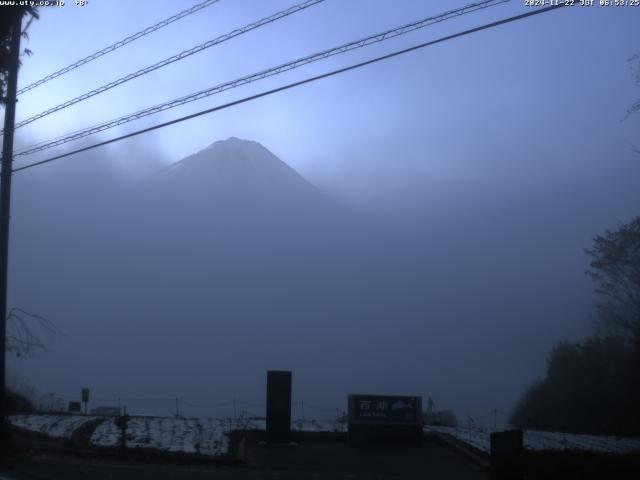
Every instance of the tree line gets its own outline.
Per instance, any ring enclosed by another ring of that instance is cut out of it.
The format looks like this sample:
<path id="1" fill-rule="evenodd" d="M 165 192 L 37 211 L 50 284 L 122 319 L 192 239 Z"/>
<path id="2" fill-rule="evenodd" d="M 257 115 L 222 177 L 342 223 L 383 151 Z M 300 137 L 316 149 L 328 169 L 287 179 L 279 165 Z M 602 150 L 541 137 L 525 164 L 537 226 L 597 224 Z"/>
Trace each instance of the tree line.
<path id="1" fill-rule="evenodd" d="M 592 335 L 580 342 L 563 341 L 553 347 L 548 358 L 545 378 L 532 384 L 526 391 L 511 415 L 510 422 L 514 427 L 566 432 L 639 436 L 640 432 L 640 215 L 613 231 L 609 231 L 595 237 L 592 248 L 586 252 L 591 257 L 590 268 L 587 273 L 594 280 L 599 298 L 596 308 L 596 319 Z"/>

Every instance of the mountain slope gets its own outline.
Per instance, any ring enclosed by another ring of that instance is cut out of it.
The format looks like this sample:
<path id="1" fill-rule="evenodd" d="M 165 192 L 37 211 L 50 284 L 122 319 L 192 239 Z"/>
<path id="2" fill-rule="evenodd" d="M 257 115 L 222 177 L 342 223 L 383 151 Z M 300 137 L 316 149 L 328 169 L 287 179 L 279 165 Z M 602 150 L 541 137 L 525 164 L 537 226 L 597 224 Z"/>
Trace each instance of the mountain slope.
<path id="1" fill-rule="evenodd" d="M 322 202 L 323 194 L 299 174 L 262 145 L 256 142 L 232 137 L 226 140 L 216 141 L 208 147 L 173 164 L 155 175 L 146 182 L 146 187 L 163 198 L 180 199 L 189 202 L 196 200 L 216 200 L 264 207 L 264 202 Z"/>

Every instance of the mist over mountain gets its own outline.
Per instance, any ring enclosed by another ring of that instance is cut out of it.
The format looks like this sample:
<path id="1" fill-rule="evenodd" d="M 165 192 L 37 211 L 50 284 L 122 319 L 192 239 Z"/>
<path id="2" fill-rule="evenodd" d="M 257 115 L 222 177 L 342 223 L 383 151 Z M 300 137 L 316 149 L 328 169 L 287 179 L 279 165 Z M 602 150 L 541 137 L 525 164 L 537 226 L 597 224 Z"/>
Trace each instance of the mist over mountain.
<path id="1" fill-rule="evenodd" d="M 83 201 L 66 201 L 80 192 L 59 192 L 40 206 L 20 203 L 15 236 L 28 235 L 44 226 L 30 223 L 37 216 L 52 220 L 46 240 L 26 250 L 27 243 L 15 241 L 22 285 L 16 300 L 52 317 L 69 336 L 59 339 L 48 365 L 67 372 L 62 382 L 72 392 L 79 381 L 88 382 L 100 370 L 102 389 L 112 392 L 145 390 L 150 395 L 186 390 L 184 371 L 211 384 L 189 379 L 187 398 L 235 395 L 261 399 L 264 373 L 267 368 L 290 368 L 299 361 L 311 370 L 301 376 L 311 385 L 334 374 L 347 379 L 355 366 L 346 359 L 364 347 L 360 361 L 366 365 L 378 347 L 369 340 L 379 321 L 390 325 L 394 320 L 381 312 L 393 310 L 393 272 L 400 267 L 382 252 L 390 247 L 362 229 L 370 223 L 358 219 L 259 144 L 234 138 L 219 142 L 136 183 L 120 184 L 115 176 L 101 175 L 104 192 L 82 192 Z M 324 394 L 339 399 L 351 388 L 347 386 Z M 35 300 L 27 294 L 34 287 L 45 293 Z M 84 345 L 91 344 L 91 352 L 77 362 Z M 122 380 L 121 369 L 130 370 L 132 382 Z M 54 221 L 56 208 L 64 214 Z"/>
<path id="2" fill-rule="evenodd" d="M 185 406 L 215 405 L 233 398 L 261 406 L 265 399 L 265 370 L 293 370 L 293 400 L 325 408 L 305 411 L 307 418 L 331 417 L 349 393 L 407 394 L 433 398 L 436 410 L 452 408 L 461 423 L 493 427 L 496 409 L 499 428 L 531 382 L 544 377 L 549 350 L 560 340 L 578 341 L 590 334 L 594 312 L 593 282 L 586 275 L 593 238 L 639 214 L 640 116 L 627 113 L 638 97 L 638 9 L 562 8 L 526 21 L 509 23 L 242 103 L 237 100 L 422 42 L 529 11 L 523 2 L 508 2 L 466 15 L 307 66 L 224 92 L 30 155 L 15 156 L 16 169 L 123 136 L 128 138 L 14 172 L 12 192 L 7 304 L 47 318 L 64 333 L 51 339 L 38 329 L 49 350 L 8 360 L 8 377 L 34 386 L 40 394 L 76 400 L 81 387 L 92 388 L 92 406 L 117 404 L 117 398 L 157 399 L 123 402 L 131 413 L 174 415 L 177 397 L 184 401 L 183 415 L 232 416 L 230 403 L 221 410 Z M 443 2 L 353 2 L 328 2 L 241 36 L 43 117 L 15 129 L 15 153 L 162 103 L 351 41 L 438 14 Z M 274 2 L 219 2 L 209 15 L 195 15 L 17 97 L 17 122 L 46 113 L 106 81 L 137 71 L 164 48 L 183 52 L 210 37 L 273 15 Z M 93 2 L 92 7 L 44 9 L 22 45 L 35 53 L 22 59 L 18 88 L 29 85 L 150 23 L 148 5 L 129 1 L 126 17 L 108 2 Z M 544 38 L 556 45 L 590 45 L 581 49 L 516 48 Z M 174 15 L 175 2 L 153 2 L 154 21 Z M 219 105 L 226 107 L 178 123 L 172 121 Z"/>
<path id="3" fill-rule="evenodd" d="M 544 258 L 545 244 L 532 235 L 544 217 L 530 215 L 539 207 L 514 204 L 503 212 L 487 211 L 480 202 L 463 215 L 432 216 L 419 212 L 397 218 L 356 211 L 327 195 L 260 144 L 231 137 L 212 145 L 137 182 L 119 175 L 116 170 L 96 166 L 80 181 L 67 181 L 65 176 L 89 162 L 105 165 L 99 158 L 79 159 L 55 172 L 37 172 L 16 180 L 12 251 L 12 304 L 51 318 L 67 336 L 57 338 L 49 351 L 16 365 L 16 372 L 46 391 L 67 394 L 89 385 L 100 398 L 137 397 L 181 398 L 204 404 L 234 398 L 262 404 L 266 369 L 294 369 L 294 397 L 329 407 L 343 406 L 347 393 L 366 392 L 430 395 L 440 405 L 467 412 L 498 407 L 507 410 L 535 371 L 528 357 L 546 348 L 569 323 L 582 316 L 589 281 L 568 288 L 575 278 L 574 268 L 557 269 L 553 278 L 537 274 L 558 258 L 567 259 L 565 250 Z M 128 406 L 142 413 L 170 413 L 174 403 L 150 403 Z M 574 262 L 582 275 L 580 249 L 576 249 Z M 539 259 L 539 265 L 526 265 L 528 256 Z M 187 415 L 215 415 L 195 409 Z"/>
<path id="4" fill-rule="evenodd" d="M 155 238 L 157 242 L 186 235 L 191 243 L 202 241 L 213 245 L 227 244 L 238 246 L 244 244 L 251 245 L 251 250 L 270 249 L 297 249 L 305 241 L 301 238 L 294 242 L 294 237 L 329 234 L 341 223 L 343 227 L 347 225 L 346 212 L 336 201 L 325 194 L 259 143 L 232 137 L 226 140 L 216 141 L 208 147 L 173 164 L 150 176 L 132 189 L 129 214 L 145 219 L 145 229 L 138 229 L 139 235 Z"/>
<path id="5" fill-rule="evenodd" d="M 262 197 L 253 199 L 258 203 L 267 198 L 285 197 L 300 196 L 321 195 L 314 186 L 262 145 L 257 142 L 230 137 L 226 140 L 220 140 L 213 143 L 208 147 L 171 165 L 151 177 L 147 183 L 161 189 L 178 191 L 181 196 L 197 194 L 203 196 L 220 197 L 227 196 L 246 197 Z"/>

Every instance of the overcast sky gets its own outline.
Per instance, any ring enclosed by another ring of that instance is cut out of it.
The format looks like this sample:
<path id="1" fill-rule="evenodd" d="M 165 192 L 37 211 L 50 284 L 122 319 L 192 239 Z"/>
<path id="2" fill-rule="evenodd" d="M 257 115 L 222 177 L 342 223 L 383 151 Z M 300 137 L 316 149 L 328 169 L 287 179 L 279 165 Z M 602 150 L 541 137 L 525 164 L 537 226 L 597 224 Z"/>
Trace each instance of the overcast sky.
<path id="1" fill-rule="evenodd" d="M 348 202 L 416 223 L 422 230 L 435 229 L 445 238 L 477 237 L 478 250 L 470 255 L 467 270 L 491 276 L 491 265 L 509 262 L 514 274 L 533 277 L 528 289 L 543 288 L 548 277 L 568 286 L 540 309 L 545 321 L 526 323 L 511 333 L 503 321 L 491 325 L 514 343 L 506 357 L 487 363 L 487 370 L 511 360 L 521 369 L 509 373 L 510 387 L 483 394 L 475 402 L 472 393 L 486 383 L 479 371 L 457 379 L 474 385 L 445 392 L 445 382 L 438 383 L 443 398 L 461 414 L 498 407 L 507 411 L 527 383 L 543 374 L 547 350 L 560 338 L 579 339 L 590 331 L 591 287 L 583 273 L 588 264 L 584 251 L 593 236 L 638 214 L 640 158 L 630 144 L 640 145 L 640 114 L 624 120 L 626 110 L 640 95 L 640 88 L 634 84 L 628 59 L 640 46 L 640 7 L 569 7 L 457 39 L 105 147 L 97 156 L 123 175 L 138 179 L 154 164 L 169 164 L 231 135 L 258 141 L 316 185 Z M 467 4 L 463 1 L 362 0 L 328 1 L 195 55 L 17 130 L 16 148 L 51 138 L 355 39 Z M 173 54 L 293 5 L 294 1 L 224 0 L 19 97 L 18 121 Z M 18 85 L 24 86 L 103 47 L 192 5 L 190 0 L 153 1 L 91 0 L 82 8 L 69 1 L 61 8 L 42 8 L 25 44 L 34 54 L 24 58 Z M 515 1 L 458 18 L 165 112 L 102 133 L 91 140 L 105 139 L 343 66 L 529 10 L 521 1 Z M 36 194 L 29 182 L 55 179 L 54 189 L 90 192 L 101 179 L 89 166 L 69 158 L 14 175 L 15 195 Z M 56 387 L 38 374 L 48 353 L 37 360 L 12 363 L 12 369 L 51 389 Z M 66 150 L 69 146 L 16 160 L 19 166 Z M 461 350 L 452 371 L 464 372 L 466 352 Z M 482 339 L 485 356 L 492 348 L 493 331 Z"/>
<path id="2" fill-rule="evenodd" d="M 504 164 L 493 166 L 508 170 L 514 156 L 537 149 L 542 154 L 551 135 L 558 147 L 574 149 L 577 142 L 587 151 L 606 134 L 612 145 L 625 147 L 633 138 L 638 119 L 620 123 L 628 104 L 637 97 L 626 60 L 638 49 L 638 8 L 608 8 L 596 6 L 557 11 L 448 42 L 392 60 L 168 128 L 109 148 L 125 152 L 135 140 L 154 147 L 165 162 L 175 161 L 215 140 L 233 135 L 258 140 L 305 174 L 342 170 L 371 156 L 369 149 L 386 158 L 386 148 L 396 156 L 393 163 L 409 164 L 429 175 L 475 179 L 496 173 L 486 164 L 504 156 Z M 135 80 L 20 129 L 17 146 L 60 135 L 315 52 L 466 4 L 459 1 L 433 2 L 403 1 L 327 1 Z M 25 118 L 131 72 L 295 4 L 287 1 L 224 0 L 21 96 L 17 119 Z M 81 8 L 68 1 L 65 7 L 42 9 L 42 19 L 32 25 L 27 45 L 35 55 L 25 59 L 19 81 L 22 86 L 191 5 L 190 1 L 130 2 L 93 1 Z M 522 1 L 515 1 L 452 20 L 213 97 L 104 133 L 105 137 L 163 121 L 288 82 L 527 10 Z M 573 156 L 547 166 L 557 175 L 575 171 Z M 460 160 L 489 153 L 492 159 L 470 163 Z M 428 152 L 428 158 L 418 156 L 416 152 Z M 496 155 L 496 147 L 509 155 Z"/>

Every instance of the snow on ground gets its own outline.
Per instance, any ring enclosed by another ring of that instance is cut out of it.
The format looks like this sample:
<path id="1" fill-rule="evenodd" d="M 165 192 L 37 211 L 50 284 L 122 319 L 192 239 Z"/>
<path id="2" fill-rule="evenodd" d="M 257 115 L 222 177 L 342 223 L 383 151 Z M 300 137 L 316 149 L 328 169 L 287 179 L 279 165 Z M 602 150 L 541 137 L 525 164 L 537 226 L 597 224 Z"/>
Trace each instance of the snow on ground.
<path id="1" fill-rule="evenodd" d="M 127 448 L 149 448 L 172 452 L 197 453 L 205 455 L 224 455 L 228 453 L 229 439 L 229 434 L 232 430 L 255 429 L 265 429 L 264 421 L 251 419 L 197 418 L 140 417 L 132 416 L 128 423 L 127 430 Z M 91 438 L 91 445 L 102 447 L 117 447 L 120 443 L 120 432 L 116 425 L 114 418 L 110 418 L 96 429 Z"/>
<path id="2" fill-rule="evenodd" d="M 524 449 L 540 451 L 545 450 L 577 450 L 619 454 L 640 451 L 640 438 L 632 438 L 609 436 L 600 436 L 527 430 L 523 434 Z M 490 452 L 490 432 L 474 429 L 434 426 L 426 426 L 424 430 L 429 431 L 448 434 L 486 453 Z"/>
<path id="3" fill-rule="evenodd" d="M 428 432 L 442 433 L 450 435 L 484 452 L 489 453 L 490 451 L 490 440 L 489 433 L 480 430 L 439 426 L 425 426 L 423 431 Z"/>
<path id="4" fill-rule="evenodd" d="M 19 428 L 45 434 L 51 437 L 58 438 L 70 439 L 74 431 L 86 423 L 101 418 L 96 416 L 64 415 L 17 415 L 9 417 L 10 423 Z"/>
<path id="5" fill-rule="evenodd" d="M 127 429 L 127 447 L 131 448 L 142 447 L 174 452 L 199 453 L 205 455 L 224 455 L 228 453 L 229 439 L 229 433 L 233 430 L 265 430 L 266 424 L 265 419 L 253 418 L 241 418 L 236 420 L 225 418 L 178 418 L 156 417 L 131 417 Z M 118 446 L 120 441 L 120 433 L 115 423 L 115 419 L 110 418 L 96 429 L 91 438 L 91 444 L 95 446 L 108 447 Z M 292 423 L 292 429 L 300 431 L 325 432 L 345 431 L 345 426 L 334 421 L 296 421 Z"/>
<path id="6" fill-rule="evenodd" d="M 172 452 L 196 453 L 215 456 L 228 454 L 229 435 L 232 430 L 264 430 L 267 422 L 262 418 L 182 418 L 131 416 L 127 429 L 127 448 L 148 448 Z M 104 418 L 91 436 L 91 445 L 101 447 L 117 447 L 120 443 L 120 431 L 116 425 L 114 417 L 106 417 L 74 415 L 17 415 L 8 417 L 13 426 L 45 434 L 54 438 L 70 439 L 74 431 L 86 423 L 97 419 Z M 640 450 L 640 438 L 625 438 L 621 437 L 584 435 L 526 430 L 523 437 L 524 447 L 529 450 L 572 450 L 593 451 L 609 453 L 626 453 Z M 486 453 L 490 452 L 490 431 L 475 429 L 435 426 L 425 426 L 425 431 L 448 434 Z M 291 423 L 293 431 L 318 432 L 347 432 L 346 424 L 330 420 L 296 420 Z"/>
<path id="7" fill-rule="evenodd" d="M 148 448 L 172 452 L 196 453 L 214 456 L 227 454 L 229 445 L 229 435 L 232 430 L 266 430 L 266 421 L 262 418 L 240 418 L 236 420 L 228 418 L 184 418 L 131 416 L 127 428 L 127 448 Z M 100 418 L 105 419 L 94 431 L 90 440 L 91 446 L 102 447 L 118 447 L 120 443 L 120 431 L 116 424 L 115 417 L 106 417 L 71 415 L 21 415 L 11 417 L 12 424 L 21 428 L 46 434 L 53 437 L 70 439 L 73 432 L 87 422 Z M 291 423 L 293 431 L 318 432 L 346 432 L 346 424 L 328 420 L 297 420 Z"/>
<path id="8" fill-rule="evenodd" d="M 640 438 L 633 438 L 610 436 L 601 436 L 574 434 L 556 432 L 534 431 L 525 431 L 523 440 L 526 448 L 532 450 L 583 450 L 622 454 L 636 451 L 640 451 Z"/>
<path id="9" fill-rule="evenodd" d="M 127 431 L 127 448 L 148 448 L 172 452 L 196 453 L 215 456 L 228 454 L 229 435 L 232 430 L 264 430 L 267 422 L 262 418 L 181 418 L 132 416 L 129 421 Z M 9 417 L 11 424 L 22 429 L 42 433 L 54 438 L 70 439 L 74 431 L 86 423 L 100 418 L 104 419 L 91 436 L 91 445 L 101 447 L 117 447 L 120 443 L 120 431 L 116 425 L 114 417 L 106 417 L 74 415 L 17 415 Z M 572 450 L 593 451 L 609 453 L 626 453 L 640 450 L 640 438 L 625 438 L 621 437 L 584 435 L 526 430 L 523 437 L 524 447 L 529 450 Z M 425 426 L 424 431 L 448 434 L 486 453 L 490 452 L 490 431 L 475 429 L 435 426 Z M 330 420 L 296 420 L 291 423 L 293 431 L 318 432 L 347 432 L 346 424 Z"/>

